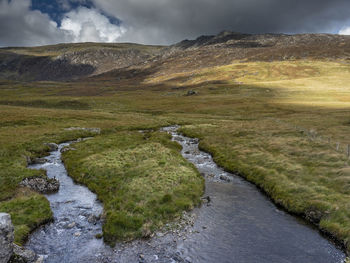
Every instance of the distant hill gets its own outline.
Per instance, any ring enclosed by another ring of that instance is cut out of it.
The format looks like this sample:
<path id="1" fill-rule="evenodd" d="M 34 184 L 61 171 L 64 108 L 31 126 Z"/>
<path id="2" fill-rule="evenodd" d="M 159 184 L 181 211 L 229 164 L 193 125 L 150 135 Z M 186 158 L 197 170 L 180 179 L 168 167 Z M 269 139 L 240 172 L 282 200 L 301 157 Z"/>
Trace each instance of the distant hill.
<path id="1" fill-rule="evenodd" d="M 80 43 L 76 44 L 62 44 L 46 46 L 25 48 L 0 48 L 0 77 L 7 79 L 32 81 L 45 80 L 70 80 L 102 73 L 114 69 L 123 68 L 132 65 L 140 63 L 153 57 L 159 53 L 163 48 L 162 46 L 148 46 L 128 43 L 116 44 L 94 43 Z"/>
<path id="2" fill-rule="evenodd" d="M 201 36 L 194 40 L 185 40 L 170 46 L 151 46 L 128 43 L 116 44 L 92 43 L 66 44 L 27 48 L 0 48 L 0 78 L 30 81 L 50 80 L 55 81 L 73 80 L 103 74 L 111 77 L 128 72 L 131 78 L 130 70 L 146 71 L 158 71 L 163 74 L 186 71 L 199 68 L 229 64 L 235 61 L 270 61 L 308 59 L 329 60 L 350 60 L 350 36 L 323 34 L 301 34 L 297 35 L 275 34 L 262 34 L 254 35 L 226 31 L 214 36 Z"/>

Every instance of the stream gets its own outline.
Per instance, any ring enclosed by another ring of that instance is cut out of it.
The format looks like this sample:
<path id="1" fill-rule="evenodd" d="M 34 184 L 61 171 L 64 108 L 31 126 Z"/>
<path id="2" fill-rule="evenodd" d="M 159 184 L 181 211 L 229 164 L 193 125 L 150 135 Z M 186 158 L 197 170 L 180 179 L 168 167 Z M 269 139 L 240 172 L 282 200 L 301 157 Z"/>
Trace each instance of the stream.
<path id="1" fill-rule="evenodd" d="M 195 165 L 201 174 L 205 177 L 206 185 L 205 195 L 210 197 L 210 203 L 204 202 L 202 206 L 184 215 L 188 220 L 178 224 L 178 230 L 163 230 L 156 233 L 154 237 L 147 240 L 137 240 L 127 243 L 119 243 L 113 249 L 103 243 L 102 239 L 98 239 L 94 236 L 102 232 L 102 222 L 98 219 L 103 210 L 102 204 L 96 199 L 96 195 L 91 192 L 85 187 L 74 183 L 68 174 L 61 160 L 60 150 L 70 143 L 60 144 L 58 150 L 50 153 L 45 164 L 36 164 L 28 167 L 32 169 L 45 169 L 49 178 L 56 177 L 60 182 L 60 190 L 56 193 L 45 196 L 49 199 L 54 216 L 54 222 L 41 227 L 30 236 L 26 246 L 45 258 L 44 262 L 50 263 L 89 262 L 112 262 L 125 263 L 138 262 L 142 263 L 153 262 L 173 263 L 177 262 L 254 263 L 342 263 L 346 257 L 343 251 L 321 235 L 318 231 L 302 220 L 290 215 L 279 209 L 263 194 L 253 185 L 238 176 L 226 172 L 217 166 L 210 155 L 198 150 L 198 140 L 186 137 L 177 133 L 178 127 L 173 126 L 161 129 L 171 134 L 173 140 L 181 144 L 183 148 L 181 153 L 186 159 Z"/>

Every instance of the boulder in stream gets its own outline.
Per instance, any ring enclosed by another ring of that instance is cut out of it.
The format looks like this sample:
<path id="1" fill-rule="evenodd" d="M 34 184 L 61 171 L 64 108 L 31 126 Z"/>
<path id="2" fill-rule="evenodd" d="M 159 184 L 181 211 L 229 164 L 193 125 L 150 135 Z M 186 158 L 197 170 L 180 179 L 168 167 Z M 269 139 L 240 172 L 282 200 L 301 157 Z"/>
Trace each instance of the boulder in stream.
<path id="1" fill-rule="evenodd" d="M 48 161 L 44 158 L 35 158 L 32 162 L 32 163 L 37 164 L 43 164 L 47 162 Z"/>
<path id="2" fill-rule="evenodd" d="M 29 177 L 24 179 L 20 182 L 20 186 L 27 187 L 33 190 L 44 194 L 56 192 L 59 190 L 60 185 L 58 180 L 57 179 L 38 177 Z"/>
<path id="3" fill-rule="evenodd" d="M 29 249 L 21 247 L 15 244 L 14 243 L 13 255 L 11 259 L 10 263 L 36 263 L 41 261 L 39 260 L 38 259 L 38 255 L 37 257 L 36 253 Z"/>

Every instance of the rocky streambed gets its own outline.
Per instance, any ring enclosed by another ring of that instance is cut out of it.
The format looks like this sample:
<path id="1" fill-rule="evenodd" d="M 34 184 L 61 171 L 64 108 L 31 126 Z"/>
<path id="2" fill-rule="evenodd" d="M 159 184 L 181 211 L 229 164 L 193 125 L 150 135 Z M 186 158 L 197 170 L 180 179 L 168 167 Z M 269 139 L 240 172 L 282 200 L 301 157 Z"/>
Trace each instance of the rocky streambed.
<path id="1" fill-rule="evenodd" d="M 186 137 L 177 133 L 177 127 L 167 127 L 162 130 L 171 133 L 173 140 L 183 145 L 182 154 L 188 161 L 193 163 L 206 179 L 206 189 L 202 206 L 189 213 L 185 213 L 179 221 L 167 225 L 150 239 L 117 244 L 115 248 L 110 248 L 95 236 L 102 232 L 102 223 L 100 218 L 103 208 L 101 203 L 97 201 L 96 196 L 85 187 L 74 183 L 67 173 L 61 160 L 61 149 L 70 144 L 62 144 L 46 158 L 46 163 L 31 165 L 31 169 L 46 169 L 48 177 L 52 178 L 56 177 L 60 182 L 60 187 L 57 193 L 47 195 L 54 213 L 54 222 L 40 228 L 32 234 L 26 246 L 44 257 L 45 262 L 186 262 L 219 262 L 270 263 L 297 262 L 340 263 L 344 261 L 345 255 L 342 251 L 306 223 L 280 210 L 274 205 L 253 185 L 234 175 L 224 171 L 216 165 L 209 154 L 199 151 L 198 146 L 198 140 Z"/>

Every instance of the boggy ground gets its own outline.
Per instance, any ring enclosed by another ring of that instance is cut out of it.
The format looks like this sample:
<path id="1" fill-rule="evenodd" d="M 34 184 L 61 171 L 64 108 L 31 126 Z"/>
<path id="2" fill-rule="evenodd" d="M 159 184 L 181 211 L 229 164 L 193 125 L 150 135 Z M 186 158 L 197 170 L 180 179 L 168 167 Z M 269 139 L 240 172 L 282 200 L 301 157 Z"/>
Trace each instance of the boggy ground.
<path id="1" fill-rule="evenodd" d="M 201 139 L 200 146 L 213 154 L 216 162 L 231 171 L 238 171 L 247 179 L 257 184 L 276 202 L 290 211 L 304 216 L 341 241 L 349 250 L 350 225 L 349 188 L 350 168 L 346 152 L 349 132 L 350 95 L 348 82 L 350 66 L 346 61 L 306 60 L 267 62 L 234 62 L 229 65 L 162 74 L 162 69 L 127 72 L 124 78 L 111 74 L 80 81 L 63 83 L 51 82 L 40 82 L 26 83 L 3 81 L 0 86 L 0 201 L 0 210 L 10 212 L 13 216 L 16 229 L 16 241 L 21 244 L 30 230 L 50 219 L 49 205 L 45 197 L 18 187 L 18 183 L 25 177 L 42 174 L 36 171 L 26 169 L 26 156 L 40 156 L 46 152 L 43 142 L 59 142 L 92 135 L 80 130 L 69 131 L 64 129 L 71 127 L 99 127 L 103 132 L 93 140 L 77 144 L 77 150 L 65 153 L 64 159 L 71 176 L 95 192 L 105 205 L 106 223 L 104 227 L 104 238 L 109 242 L 141 236 L 159 227 L 164 222 L 176 217 L 180 210 L 189 209 L 197 204 L 202 190 L 202 182 L 195 171 L 179 155 L 179 149 L 167 138 L 154 131 L 149 137 L 137 131 L 176 124 L 183 124 L 182 132 Z M 192 96 L 185 96 L 190 89 L 198 93 Z M 30 206 L 34 208 L 30 214 L 25 208 Z"/>

